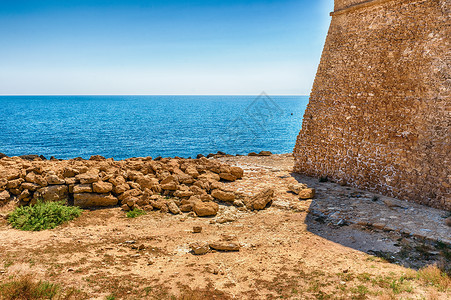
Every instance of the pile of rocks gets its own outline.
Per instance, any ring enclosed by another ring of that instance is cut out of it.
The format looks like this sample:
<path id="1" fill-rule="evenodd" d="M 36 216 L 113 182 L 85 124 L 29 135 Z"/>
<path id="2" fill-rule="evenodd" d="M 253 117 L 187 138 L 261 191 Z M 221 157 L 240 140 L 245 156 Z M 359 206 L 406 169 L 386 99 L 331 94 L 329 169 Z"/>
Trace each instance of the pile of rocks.
<path id="1" fill-rule="evenodd" d="M 243 177 L 243 169 L 202 157 L 198 159 L 164 158 L 157 161 L 150 158 L 133 158 L 121 161 L 116 161 L 98 156 L 93 156 L 90 160 L 76 159 L 60 161 L 56 160 L 50 161 L 37 157 L 32 161 L 16 157 L 0 159 L 0 206 L 12 200 L 18 200 L 22 205 L 35 202 L 39 199 L 46 201 L 57 201 L 66 200 L 70 203 L 83 208 L 92 207 L 121 205 L 124 210 L 139 208 L 147 210 L 155 209 L 176 214 L 193 211 L 197 216 L 212 216 L 218 214 L 218 202 L 228 202 L 242 208 L 245 204 L 251 209 L 260 209 L 272 200 L 263 200 L 264 204 L 254 205 L 254 198 L 244 199 L 238 194 L 227 188 L 227 182 L 234 181 Z"/>

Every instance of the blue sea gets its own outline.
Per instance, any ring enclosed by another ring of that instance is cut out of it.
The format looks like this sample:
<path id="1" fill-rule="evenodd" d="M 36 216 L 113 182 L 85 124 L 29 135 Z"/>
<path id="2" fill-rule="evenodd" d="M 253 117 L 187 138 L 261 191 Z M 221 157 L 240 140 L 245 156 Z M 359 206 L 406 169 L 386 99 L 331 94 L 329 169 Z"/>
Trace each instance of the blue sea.
<path id="1" fill-rule="evenodd" d="M 133 157 L 161 156 L 166 157 L 194 157 L 198 154 L 214 153 L 221 151 L 231 154 L 244 154 L 266 150 L 276 153 L 287 153 L 293 150 L 298 132 L 301 128 L 302 117 L 308 102 L 308 96 L 268 96 L 264 94 L 258 96 L 0 96 L 0 152 L 10 156 L 29 154 L 35 154 L 64 159 L 79 157 L 87 158 L 97 154 L 118 160 Z"/>

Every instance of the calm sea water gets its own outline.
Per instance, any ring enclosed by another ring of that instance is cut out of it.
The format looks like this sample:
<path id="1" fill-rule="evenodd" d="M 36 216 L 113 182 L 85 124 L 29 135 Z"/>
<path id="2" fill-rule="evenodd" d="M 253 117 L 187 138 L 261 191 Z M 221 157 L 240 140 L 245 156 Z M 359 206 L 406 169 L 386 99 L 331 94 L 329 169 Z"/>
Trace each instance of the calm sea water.
<path id="1" fill-rule="evenodd" d="M 0 152 L 13 156 L 28 154 L 36 154 L 66 159 L 77 157 L 87 158 L 96 154 L 117 159 L 151 156 L 170 156 L 193 157 L 200 153 L 205 155 L 219 150 L 232 154 L 244 154 L 254 151 L 268 150 L 274 153 L 286 153 L 291 152 L 295 144 L 296 137 L 301 127 L 302 116 L 308 102 L 308 96 L 268 96 L 263 95 L 258 97 L 248 96 L 4 96 L 0 97 Z"/>

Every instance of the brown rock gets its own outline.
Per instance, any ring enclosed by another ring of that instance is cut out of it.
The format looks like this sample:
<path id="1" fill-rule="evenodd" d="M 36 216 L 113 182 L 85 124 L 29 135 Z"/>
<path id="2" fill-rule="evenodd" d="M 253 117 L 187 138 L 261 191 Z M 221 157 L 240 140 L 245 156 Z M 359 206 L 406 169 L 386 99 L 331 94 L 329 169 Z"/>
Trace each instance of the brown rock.
<path id="1" fill-rule="evenodd" d="M 242 168 L 238 167 L 231 167 L 231 174 L 237 178 L 237 179 L 241 179 L 244 175 L 244 172 Z"/>
<path id="2" fill-rule="evenodd" d="M 132 189 L 125 192 L 119 196 L 118 197 L 119 200 L 124 200 L 130 197 L 137 197 L 141 195 L 142 193 L 142 191 L 136 189 Z"/>
<path id="3" fill-rule="evenodd" d="M 45 201 L 57 201 L 66 200 L 68 196 L 68 187 L 65 185 L 52 185 L 54 186 L 50 186 L 39 189 L 34 193 L 33 198 L 36 199 L 41 199 Z"/>
<path id="4" fill-rule="evenodd" d="M 83 174 L 76 175 L 76 177 L 75 178 L 80 181 L 81 184 L 87 184 L 95 182 L 99 180 L 99 176 L 97 174 L 85 173 Z"/>
<path id="5" fill-rule="evenodd" d="M 299 199 L 303 200 L 312 199 L 314 198 L 315 194 L 315 189 L 311 188 L 307 188 L 300 191 L 298 195 L 299 195 Z"/>
<path id="6" fill-rule="evenodd" d="M 118 201 L 118 199 L 113 196 L 109 194 L 100 194 L 84 193 L 80 193 L 78 194 L 74 194 L 74 205 L 83 208 L 93 207 L 100 206 L 104 207 L 117 205 Z"/>
<path id="7" fill-rule="evenodd" d="M 303 190 L 308 188 L 308 186 L 304 184 L 300 183 L 295 183 L 293 184 L 289 184 L 288 186 L 288 190 L 296 194 L 298 194 Z"/>
<path id="8" fill-rule="evenodd" d="M 167 204 L 169 211 L 173 214 L 178 215 L 176 214 L 181 214 L 181 210 L 179 208 L 175 203 L 175 202 L 171 200 L 167 202 Z"/>
<path id="9" fill-rule="evenodd" d="M 217 213 L 219 209 L 219 205 L 217 203 L 213 202 L 196 202 L 193 208 L 193 209 L 197 216 L 202 217 L 211 216 L 215 216 Z"/>
<path id="10" fill-rule="evenodd" d="M 24 201 L 22 200 L 26 199 L 30 200 L 31 194 L 29 190 L 25 189 L 25 191 L 24 189 L 20 195 L 19 195 L 18 199 Z"/>
<path id="11" fill-rule="evenodd" d="M 177 183 L 174 181 L 171 182 L 163 184 L 161 184 L 161 188 L 164 190 L 168 190 L 173 191 L 177 190 Z"/>
<path id="12" fill-rule="evenodd" d="M 257 155 L 262 156 L 271 156 L 272 154 L 272 152 L 268 151 L 262 151 Z"/>
<path id="13" fill-rule="evenodd" d="M 78 185 L 74 185 L 72 192 L 75 193 L 91 193 L 93 192 L 91 184 L 76 184 Z"/>
<path id="14" fill-rule="evenodd" d="M 24 181 L 24 179 L 20 178 L 19 179 L 15 179 L 15 180 L 8 181 L 7 186 L 6 184 L 7 189 L 16 189 L 20 187 L 20 186 Z"/>
<path id="15" fill-rule="evenodd" d="M 47 183 L 50 185 L 60 185 L 65 184 L 65 180 L 60 178 L 56 175 L 48 175 L 46 178 Z"/>
<path id="16" fill-rule="evenodd" d="M 5 191 L 0 192 L 0 202 L 8 202 L 10 199 L 10 194 L 9 192 L 5 190 Z"/>
<path id="17" fill-rule="evenodd" d="M 238 242 L 230 241 L 220 241 L 216 242 L 211 242 L 209 245 L 212 249 L 220 251 L 239 251 L 241 247 L 241 246 Z"/>
<path id="18" fill-rule="evenodd" d="M 125 183 L 118 185 L 114 187 L 113 191 L 117 194 L 121 194 L 129 190 L 130 190 L 130 186 L 126 183 Z"/>
<path id="19" fill-rule="evenodd" d="M 445 219 L 445 224 L 450 227 L 451 227 L 451 217 L 447 217 L 449 218 Z"/>
<path id="20" fill-rule="evenodd" d="M 227 192 L 217 189 L 216 189 L 211 192 L 211 196 L 221 201 L 228 202 L 233 202 L 235 199 L 235 194 L 232 192 Z"/>
<path id="21" fill-rule="evenodd" d="M 201 233 L 202 231 L 202 227 L 200 226 L 193 226 L 193 233 Z"/>
<path id="22" fill-rule="evenodd" d="M 263 210 L 270 202 L 271 204 L 274 194 L 274 189 L 270 188 L 267 188 L 256 195 L 250 199 L 251 208 L 255 210 Z"/>
<path id="23" fill-rule="evenodd" d="M 26 189 L 30 191 L 35 191 L 42 187 L 41 186 L 37 184 L 28 182 L 23 182 L 25 183 L 22 183 L 21 187 L 22 189 Z"/>
<path id="24" fill-rule="evenodd" d="M 107 182 L 100 181 L 98 182 L 94 182 L 92 185 L 93 192 L 103 194 L 111 192 L 113 190 L 113 186 L 111 183 Z"/>
<path id="25" fill-rule="evenodd" d="M 238 178 L 233 175 L 234 174 L 228 173 L 219 173 L 219 177 L 224 180 L 233 182 L 234 181 Z"/>
<path id="26" fill-rule="evenodd" d="M 209 249 L 209 244 L 206 242 L 198 242 L 190 244 L 190 247 L 195 255 L 203 255 L 209 252 L 210 248 Z"/>
<path id="27" fill-rule="evenodd" d="M 126 211 L 130 211 L 131 210 L 129 206 L 126 204 L 124 204 L 121 206 L 122 210 Z"/>

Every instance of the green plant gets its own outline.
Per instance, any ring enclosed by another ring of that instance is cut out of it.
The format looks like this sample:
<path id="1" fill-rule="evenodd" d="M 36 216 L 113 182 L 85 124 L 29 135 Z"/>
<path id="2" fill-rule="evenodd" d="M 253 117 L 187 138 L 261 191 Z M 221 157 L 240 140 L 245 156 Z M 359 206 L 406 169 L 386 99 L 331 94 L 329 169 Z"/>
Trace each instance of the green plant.
<path id="1" fill-rule="evenodd" d="M 115 300 L 116 298 L 117 297 L 113 294 L 111 294 L 105 297 L 107 298 L 104 299 L 109 300 Z"/>
<path id="2" fill-rule="evenodd" d="M 134 209 L 127 212 L 126 215 L 127 218 L 135 218 L 146 214 L 146 212 L 140 209 L 138 209 L 134 208 Z"/>
<path id="3" fill-rule="evenodd" d="M 80 216 L 82 212 L 81 208 L 67 206 L 62 202 L 44 202 L 40 200 L 34 205 L 26 206 L 16 208 L 8 217 L 8 221 L 14 228 L 29 231 L 37 231 L 49 229 L 52 229 L 63 223 L 74 219 Z"/>

